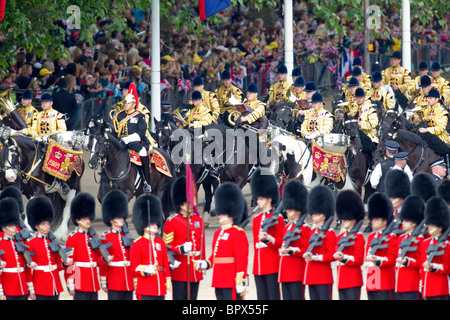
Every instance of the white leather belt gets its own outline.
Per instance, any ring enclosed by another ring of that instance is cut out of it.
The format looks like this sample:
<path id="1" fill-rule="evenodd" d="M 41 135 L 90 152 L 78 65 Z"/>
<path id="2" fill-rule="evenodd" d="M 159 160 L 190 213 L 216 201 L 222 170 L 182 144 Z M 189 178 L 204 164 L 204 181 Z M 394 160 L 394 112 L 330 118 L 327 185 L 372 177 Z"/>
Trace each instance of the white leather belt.
<path id="1" fill-rule="evenodd" d="M 18 267 L 14 268 L 5 268 L 1 269 L 3 272 L 8 273 L 20 273 L 25 271 L 23 267 Z"/>
<path id="2" fill-rule="evenodd" d="M 130 262 L 128 261 L 112 261 L 108 263 L 108 266 L 117 267 L 125 267 L 130 266 Z"/>
<path id="3" fill-rule="evenodd" d="M 75 262 L 75 266 L 82 267 L 84 267 L 88 268 L 97 267 L 97 263 L 95 262 Z"/>
<path id="4" fill-rule="evenodd" d="M 57 265 L 39 265 L 35 267 L 34 270 L 37 270 L 46 272 L 50 272 L 57 269 Z"/>

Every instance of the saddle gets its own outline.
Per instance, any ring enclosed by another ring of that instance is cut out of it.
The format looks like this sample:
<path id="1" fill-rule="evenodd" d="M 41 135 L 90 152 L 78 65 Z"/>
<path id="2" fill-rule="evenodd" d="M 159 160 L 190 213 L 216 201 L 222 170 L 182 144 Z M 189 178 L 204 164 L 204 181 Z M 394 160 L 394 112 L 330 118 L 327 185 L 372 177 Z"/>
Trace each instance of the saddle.
<path id="1" fill-rule="evenodd" d="M 167 164 L 166 160 L 162 154 L 156 150 L 154 150 L 152 155 L 150 159 L 150 173 L 151 171 L 151 164 L 153 164 L 158 172 L 172 178 L 172 175 Z M 130 161 L 134 164 L 138 166 L 142 166 L 141 158 L 137 152 L 131 149 L 129 149 L 130 157 Z"/>

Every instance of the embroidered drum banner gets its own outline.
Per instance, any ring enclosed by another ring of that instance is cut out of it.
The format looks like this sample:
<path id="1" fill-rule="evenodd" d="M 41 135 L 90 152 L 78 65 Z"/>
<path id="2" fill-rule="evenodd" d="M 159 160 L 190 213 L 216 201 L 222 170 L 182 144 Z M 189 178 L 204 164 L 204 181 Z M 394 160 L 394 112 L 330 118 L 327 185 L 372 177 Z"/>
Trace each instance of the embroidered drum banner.
<path id="1" fill-rule="evenodd" d="M 313 139 L 312 143 L 313 165 L 314 170 L 320 174 L 324 177 L 332 180 L 336 182 L 345 182 L 345 180 L 347 169 L 345 159 L 345 155 L 340 153 L 335 153 L 327 151 L 321 148 L 317 144 Z"/>
<path id="2" fill-rule="evenodd" d="M 154 150 L 150 161 L 152 165 L 153 163 L 157 171 L 169 177 L 172 177 L 171 173 L 169 169 L 166 161 L 164 157 L 156 150 Z M 129 149 L 130 157 L 130 161 L 136 165 L 141 167 L 142 163 L 139 154 L 135 151 L 131 149 Z M 151 166 L 150 169 L 151 171 Z"/>
<path id="3" fill-rule="evenodd" d="M 44 161 L 42 170 L 47 173 L 61 180 L 66 181 L 70 178 L 74 170 L 79 177 L 82 173 L 82 151 L 75 151 L 64 147 L 59 144 L 54 140 L 50 138 L 46 154 Z"/>

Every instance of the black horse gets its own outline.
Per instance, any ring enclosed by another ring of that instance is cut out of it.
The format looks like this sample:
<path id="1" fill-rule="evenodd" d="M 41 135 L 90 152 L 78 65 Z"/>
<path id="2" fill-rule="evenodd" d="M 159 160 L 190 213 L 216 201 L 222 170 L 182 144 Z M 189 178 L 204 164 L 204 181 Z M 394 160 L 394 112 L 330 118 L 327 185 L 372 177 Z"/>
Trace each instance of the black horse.
<path id="1" fill-rule="evenodd" d="M 278 127 L 294 134 L 300 136 L 301 125 L 304 120 L 304 116 L 297 115 L 293 116 L 293 111 L 295 108 L 295 104 L 293 103 L 280 102 L 273 106 L 270 116 L 269 120 L 272 125 Z"/>
<path id="2" fill-rule="evenodd" d="M 103 198 L 109 191 L 118 189 L 123 191 L 129 201 L 135 196 L 137 197 L 143 193 L 142 182 L 138 167 L 131 162 L 130 154 L 128 149 L 122 145 L 107 123 L 101 119 L 91 120 L 88 126 L 88 133 L 89 139 L 86 147 L 90 152 L 89 167 L 95 171 L 101 163 L 99 188 L 97 198 L 101 204 Z M 156 148 L 166 161 L 171 177 L 159 172 L 152 162 L 151 166 L 150 185 L 152 189 L 152 193 L 159 197 L 162 201 L 164 214 L 166 218 L 173 212 L 173 208 L 170 195 L 171 191 L 171 185 L 176 176 L 173 163 L 169 155 L 162 149 Z"/>
<path id="3" fill-rule="evenodd" d="M 0 154 L 0 162 L 5 171 L 5 178 L 6 184 L 1 187 L 12 184 L 18 187 L 27 198 L 43 195 L 50 197 L 54 205 L 55 213 L 55 218 L 53 222 L 53 226 L 56 230 L 54 235 L 59 239 L 65 239 L 68 234 L 68 224 L 70 220 L 70 208 L 71 202 L 75 196 L 80 190 L 81 177 L 84 172 L 84 162 L 81 160 L 81 172 L 79 176 L 74 171 L 66 182 L 70 189 L 68 193 L 64 194 L 61 190 L 61 182 L 53 176 L 43 171 L 43 166 L 46 153 L 46 144 L 35 141 L 24 135 L 18 134 L 19 135 L 9 136 L 1 142 L 4 144 Z"/>

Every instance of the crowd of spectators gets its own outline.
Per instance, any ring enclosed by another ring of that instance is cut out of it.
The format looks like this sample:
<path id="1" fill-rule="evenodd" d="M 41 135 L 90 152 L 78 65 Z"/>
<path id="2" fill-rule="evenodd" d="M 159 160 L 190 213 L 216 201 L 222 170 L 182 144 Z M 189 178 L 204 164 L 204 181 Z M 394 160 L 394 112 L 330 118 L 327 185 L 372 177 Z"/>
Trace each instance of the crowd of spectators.
<path id="1" fill-rule="evenodd" d="M 197 75 L 203 77 L 207 90 L 212 90 L 219 85 L 221 72 L 226 68 L 231 69 L 233 79 L 238 86 L 243 86 L 243 79 L 248 78 L 253 82 L 258 78 L 267 79 L 259 92 L 264 92 L 270 84 L 276 80 L 275 71 L 278 64 L 283 62 L 284 58 L 282 1 L 277 1 L 277 7 L 258 14 L 246 6 L 232 7 L 219 14 L 221 23 L 217 26 L 204 22 L 201 35 L 192 34 L 184 24 L 178 31 L 175 27 L 162 26 L 161 57 L 161 92 L 164 100 L 170 90 L 176 92 L 190 90 L 190 80 Z M 9 67 L 0 84 L 0 91 L 13 87 L 20 90 L 30 89 L 38 93 L 44 90 L 57 91 L 61 77 L 65 78 L 68 92 L 74 94 L 79 104 L 91 98 L 104 98 L 120 96 L 124 83 L 135 82 L 140 95 L 150 90 L 151 48 L 150 18 L 147 11 L 129 7 L 124 12 L 127 30 L 111 30 L 111 20 L 99 20 L 93 27 L 93 46 L 86 41 L 78 41 L 77 30 L 67 30 L 66 45 L 68 54 L 56 60 L 48 59 L 46 54 L 39 56 L 22 48 L 18 48 L 15 65 Z M 313 14 L 311 2 L 294 1 L 294 66 L 321 62 L 329 66 L 339 63 L 340 52 L 350 47 L 363 54 L 363 34 L 358 32 L 344 9 L 339 14 L 341 26 L 348 30 L 346 35 L 338 35 L 327 29 L 325 23 Z M 370 35 L 374 50 L 371 54 L 373 61 L 379 61 L 382 55 L 387 56 L 393 51 L 401 49 L 401 26 L 399 13 L 393 7 L 386 7 L 381 29 Z M 424 26 L 417 20 L 413 20 L 411 30 L 414 45 L 434 44 L 441 45 L 449 41 L 450 19 L 442 28 L 434 21 Z M 192 1 L 177 1 L 172 15 L 177 16 L 186 5 L 192 6 Z M 126 38 L 124 34 L 133 34 L 131 39 Z M 195 6 L 191 13 L 198 15 Z"/>

